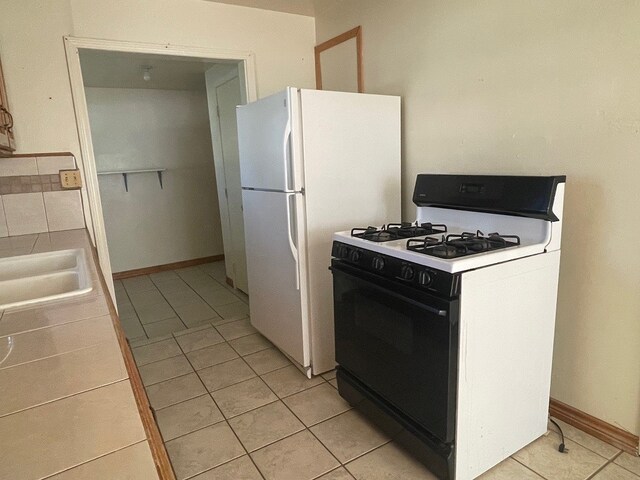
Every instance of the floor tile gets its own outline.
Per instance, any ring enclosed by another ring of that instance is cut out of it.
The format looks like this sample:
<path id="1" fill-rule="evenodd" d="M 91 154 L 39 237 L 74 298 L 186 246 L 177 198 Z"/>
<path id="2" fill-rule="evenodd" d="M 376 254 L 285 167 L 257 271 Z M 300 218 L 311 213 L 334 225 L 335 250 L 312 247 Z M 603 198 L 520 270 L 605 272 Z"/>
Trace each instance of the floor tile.
<path id="1" fill-rule="evenodd" d="M 533 442 L 512 456 L 514 459 L 546 478 L 552 478 L 556 480 L 584 480 L 594 473 L 606 463 L 606 459 L 566 438 L 565 444 L 570 453 L 566 454 L 558 452 L 557 448 L 560 441 L 560 436 L 554 433 L 549 433 Z"/>
<path id="2" fill-rule="evenodd" d="M 214 281 L 212 280 L 216 285 L 214 289 L 208 288 L 194 288 L 196 291 L 210 306 L 215 308 L 237 302 L 238 298 L 232 293 L 228 291 Z"/>
<path id="3" fill-rule="evenodd" d="M 226 305 L 215 307 L 215 309 L 219 316 L 225 319 L 240 319 L 249 315 L 249 309 L 248 305 L 241 301 L 240 301 Z"/>
<path id="4" fill-rule="evenodd" d="M 251 452 L 304 429 L 304 425 L 299 421 L 283 403 L 278 401 L 253 410 L 229 420 L 229 424 L 236 434 L 246 449 Z"/>
<path id="5" fill-rule="evenodd" d="M 407 453 L 397 445 L 391 442 L 371 452 L 360 457 L 346 465 L 347 470 L 358 480 L 376 480 L 399 479 L 406 480 L 437 480 L 437 477 L 430 472 L 426 467 Z"/>
<path id="6" fill-rule="evenodd" d="M 144 325 L 176 317 L 176 313 L 167 302 L 163 300 L 162 302 L 138 308 L 136 308 L 136 312 L 142 324 Z"/>
<path id="7" fill-rule="evenodd" d="M 304 480 L 311 480 L 339 466 L 338 462 L 308 431 L 306 430 L 286 438 L 252 453 L 251 456 L 266 480 L 285 480 L 289 479 Z"/>
<path id="8" fill-rule="evenodd" d="M 212 396 L 226 418 L 230 418 L 275 401 L 279 399 L 277 397 L 260 378 L 254 378 L 235 385 L 213 392 Z"/>
<path id="9" fill-rule="evenodd" d="M 332 379 L 336 378 L 336 371 L 335 369 L 321 375 L 322 377 L 323 378 L 328 381 Z"/>
<path id="10" fill-rule="evenodd" d="M 263 478 L 260 474 L 251 460 L 247 455 L 245 455 L 197 476 L 191 480 L 263 480 Z"/>
<path id="11" fill-rule="evenodd" d="M 177 338 L 178 337 L 184 335 L 185 335 L 209 328 L 213 328 L 211 324 L 204 324 L 189 328 L 176 332 L 173 333 L 173 336 Z"/>
<path id="12" fill-rule="evenodd" d="M 147 393 L 151 405 L 156 411 L 169 406 L 208 393 L 197 375 L 193 373 L 152 385 L 146 388 Z"/>
<path id="13" fill-rule="evenodd" d="M 226 343 L 223 343 L 193 351 L 188 353 L 187 357 L 197 371 L 198 370 L 232 360 L 238 357 L 237 353 Z"/>
<path id="14" fill-rule="evenodd" d="M 614 463 L 640 476 L 640 457 L 636 456 L 633 456 L 626 452 L 624 452 L 614 460 Z"/>
<path id="15" fill-rule="evenodd" d="M 379 429 L 374 426 L 355 410 L 351 410 L 325 421 L 310 428 L 312 432 L 337 459 L 343 464 L 388 442 L 390 438 Z"/>
<path id="16" fill-rule="evenodd" d="M 203 348 L 224 342 L 224 340 L 220 334 L 212 327 L 206 329 L 200 330 L 184 335 L 179 335 L 176 339 L 182 350 L 186 353 Z"/>
<path id="17" fill-rule="evenodd" d="M 244 359 L 257 374 L 261 375 L 286 366 L 292 364 L 278 349 L 271 348 L 243 357 Z"/>
<path id="18" fill-rule="evenodd" d="M 620 453 L 620 449 L 606 443 L 566 423 L 556 419 L 554 419 L 561 427 L 566 438 L 570 439 L 592 451 L 608 459 L 611 459 Z M 556 432 L 556 427 L 550 423 L 549 428 L 552 431 Z"/>
<path id="19" fill-rule="evenodd" d="M 134 306 L 136 308 L 148 306 L 158 303 L 162 303 L 166 301 L 158 289 L 144 291 L 138 292 L 134 292 L 128 295 L 131 302 Z"/>
<path id="20" fill-rule="evenodd" d="M 591 478 L 594 480 L 639 480 L 640 477 L 621 467 L 614 463 L 611 463 Z"/>
<path id="21" fill-rule="evenodd" d="M 281 398 L 291 395 L 323 383 L 322 377 L 316 376 L 310 380 L 293 365 L 288 366 L 263 375 L 262 378 L 273 391 Z"/>
<path id="22" fill-rule="evenodd" d="M 216 319 L 219 315 L 202 300 L 197 301 L 199 302 L 180 305 L 176 305 L 175 309 L 179 317 L 189 326 L 194 326 L 202 321 Z"/>
<path id="23" fill-rule="evenodd" d="M 344 467 L 341 467 L 328 473 L 322 476 L 317 478 L 316 480 L 354 480 L 354 477 L 348 473 Z"/>
<path id="24" fill-rule="evenodd" d="M 170 290 L 161 289 L 163 295 L 172 307 L 176 310 L 181 307 L 186 307 L 188 305 L 203 302 L 201 298 L 187 285 L 185 284 L 180 287 L 174 287 Z"/>
<path id="25" fill-rule="evenodd" d="M 328 381 L 328 383 L 336 389 L 338 389 L 338 386 L 337 381 L 335 378 Z"/>
<path id="26" fill-rule="evenodd" d="M 248 335 L 253 334 L 258 332 L 250 323 L 250 319 L 243 319 L 220 325 L 215 327 L 224 338 L 228 341 Z"/>
<path id="27" fill-rule="evenodd" d="M 173 357 L 139 367 L 139 372 L 145 386 L 147 386 L 177 377 L 193 372 L 191 365 L 185 356 L 182 355 Z"/>
<path id="28" fill-rule="evenodd" d="M 148 276 L 136 276 L 138 277 L 133 277 L 122 280 L 123 285 L 128 293 L 140 292 L 141 291 L 155 290 L 155 286 Z"/>
<path id="29" fill-rule="evenodd" d="M 260 333 L 249 335 L 232 340 L 229 343 L 239 354 L 243 356 L 273 347 L 273 345 L 264 337 Z"/>
<path id="30" fill-rule="evenodd" d="M 131 339 L 140 337 L 144 336 L 146 339 L 146 333 L 142 326 L 136 315 L 136 317 L 124 318 L 120 317 L 120 323 L 125 333 L 126 337 Z"/>
<path id="31" fill-rule="evenodd" d="M 132 350 L 134 356 L 137 364 L 139 366 L 165 359 L 173 356 L 182 355 L 182 352 L 176 341 L 172 338 L 169 339 L 134 348 Z"/>
<path id="32" fill-rule="evenodd" d="M 205 471 L 243 455 L 245 452 L 241 445 L 226 422 L 221 422 L 170 441 L 165 444 L 178 480 L 184 479 Z"/>
<path id="33" fill-rule="evenodd" d="M 209 391 L 212 392 L 241 382 L 256 376 L 252 369 L 240 358 L 238 358 L 227 362 L 198 370 L 198 374 Z"/>
<path id="34" fill-rule="evenodd" d="M 148 345 L 162 341 L 171 339 L 174 337 L 171 335 L 164 335 L 160 337 L 147 338 L 145 334 L 145 337 L 140 339 L 129 339 L 131 348 L 135 348 Z"/>
<path id="35" fill-rule="evenodd" d="M 47 480 L 76 480 L 99 479 L 151 479 L 156 477 L 157 473 L 154 461 L 147 441 L 143 441 L 88 462 L 82 464 L 51 477 L 47 477 Z"/>
<path id="36" fill-rule="evenodd" d="M 526 467 L 511 458 L 508 458 L 479 477 L 478 480 L 543 480 L 543 478 Z"/>
<path id="37" fill-rule="evenodd" d="M 296 416 L 302 420 L 305 425 L 310 426 L 351 409 L 349 404 L 339 396 L 338 392 L 329 385 L 325 383 L 283 399 L 284 403 L 291 409 Z"/>
<path id="38" fill-rule="evenodd" d="M 172 439 L 224 420 L 223 416 L 210 395 L 206 394 L 162 409 L 156 411 L 157 422 L 165 442 Z"/>
<path id="39" fill-rule="evenodd" d="M 187 327 L 176 317 L 173 318 L 159 321 L 143 325 L 145 331 L 150 338 L 157 336 L 163 336 L 178 331 L 183 330 Z"/>

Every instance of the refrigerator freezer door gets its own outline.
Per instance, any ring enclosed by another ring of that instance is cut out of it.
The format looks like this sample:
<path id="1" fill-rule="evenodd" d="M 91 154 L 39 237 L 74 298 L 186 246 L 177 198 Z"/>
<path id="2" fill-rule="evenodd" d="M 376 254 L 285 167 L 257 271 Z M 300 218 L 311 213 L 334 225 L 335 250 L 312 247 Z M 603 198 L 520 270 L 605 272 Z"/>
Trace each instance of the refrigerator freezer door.
<path id="1" fill-rule="evenodd" d="M 296 191 L 292 161 L 292 107 L 292 99 L 297 106 L 297 91 L 291 87 L 283 91 L 247 105 L 237 107 L 237 113 L 241 182 L 243 188 L 276 191 Z"/>
<path id="2" fill-rule="evenodd" d="M 301 365 L 306 367 L 310 365 L 310 349 L 308 319 L 306 312 L 306 286 L 300 273 L 305 256 L 298 252 L 299 242 L 298 214 L 302 209 L 303 198 L 301 194 L 251 190 L 243 190 L 243 197 L 251 322 L 256 329 Z"/>

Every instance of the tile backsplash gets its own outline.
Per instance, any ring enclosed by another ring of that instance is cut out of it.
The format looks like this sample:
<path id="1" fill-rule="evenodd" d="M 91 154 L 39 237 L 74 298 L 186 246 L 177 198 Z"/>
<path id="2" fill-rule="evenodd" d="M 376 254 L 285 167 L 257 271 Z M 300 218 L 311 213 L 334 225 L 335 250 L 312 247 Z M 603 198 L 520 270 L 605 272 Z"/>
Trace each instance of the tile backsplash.
<path id="1" fill-rule="evenodd" d="M 68 153 L 59 154 L 42 154 L 30 156 L 17 156 L 6 158 L 0 158 L 0 237 L 21 235 L 81 228 L 85 226 L 80 190 L 62 190 L 60 185 L 59 170 L 76 169 L 75 157 Z"/>

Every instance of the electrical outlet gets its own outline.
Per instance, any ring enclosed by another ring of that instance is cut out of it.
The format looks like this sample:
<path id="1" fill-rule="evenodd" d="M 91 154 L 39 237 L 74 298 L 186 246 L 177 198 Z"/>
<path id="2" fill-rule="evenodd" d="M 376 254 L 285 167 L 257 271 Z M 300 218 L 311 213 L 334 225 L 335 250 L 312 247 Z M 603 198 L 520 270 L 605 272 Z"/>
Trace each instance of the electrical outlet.
<path id="1" fill-rule="evenodd" d="M 79 170 L 75 169 L 76 170 L 60 170 L 59 175 L 60 175 L 61 187 L 64 189 L 74 189 L 81 188 L 82 184 Z"/>

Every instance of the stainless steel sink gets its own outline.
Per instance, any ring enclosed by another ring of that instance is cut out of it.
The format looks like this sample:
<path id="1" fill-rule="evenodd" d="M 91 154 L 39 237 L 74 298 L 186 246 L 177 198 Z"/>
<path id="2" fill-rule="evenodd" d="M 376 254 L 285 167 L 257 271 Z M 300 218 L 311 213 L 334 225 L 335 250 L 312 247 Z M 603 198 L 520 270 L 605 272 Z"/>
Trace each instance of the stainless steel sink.
<path id="1" fill-rule="evenodd" d="M 91 291 L 93 287 L 88 272 L 84 249 L 72 249 L 12 257 L 0 259 L 0 310 L 69 297 L 86 293 Z"/>

